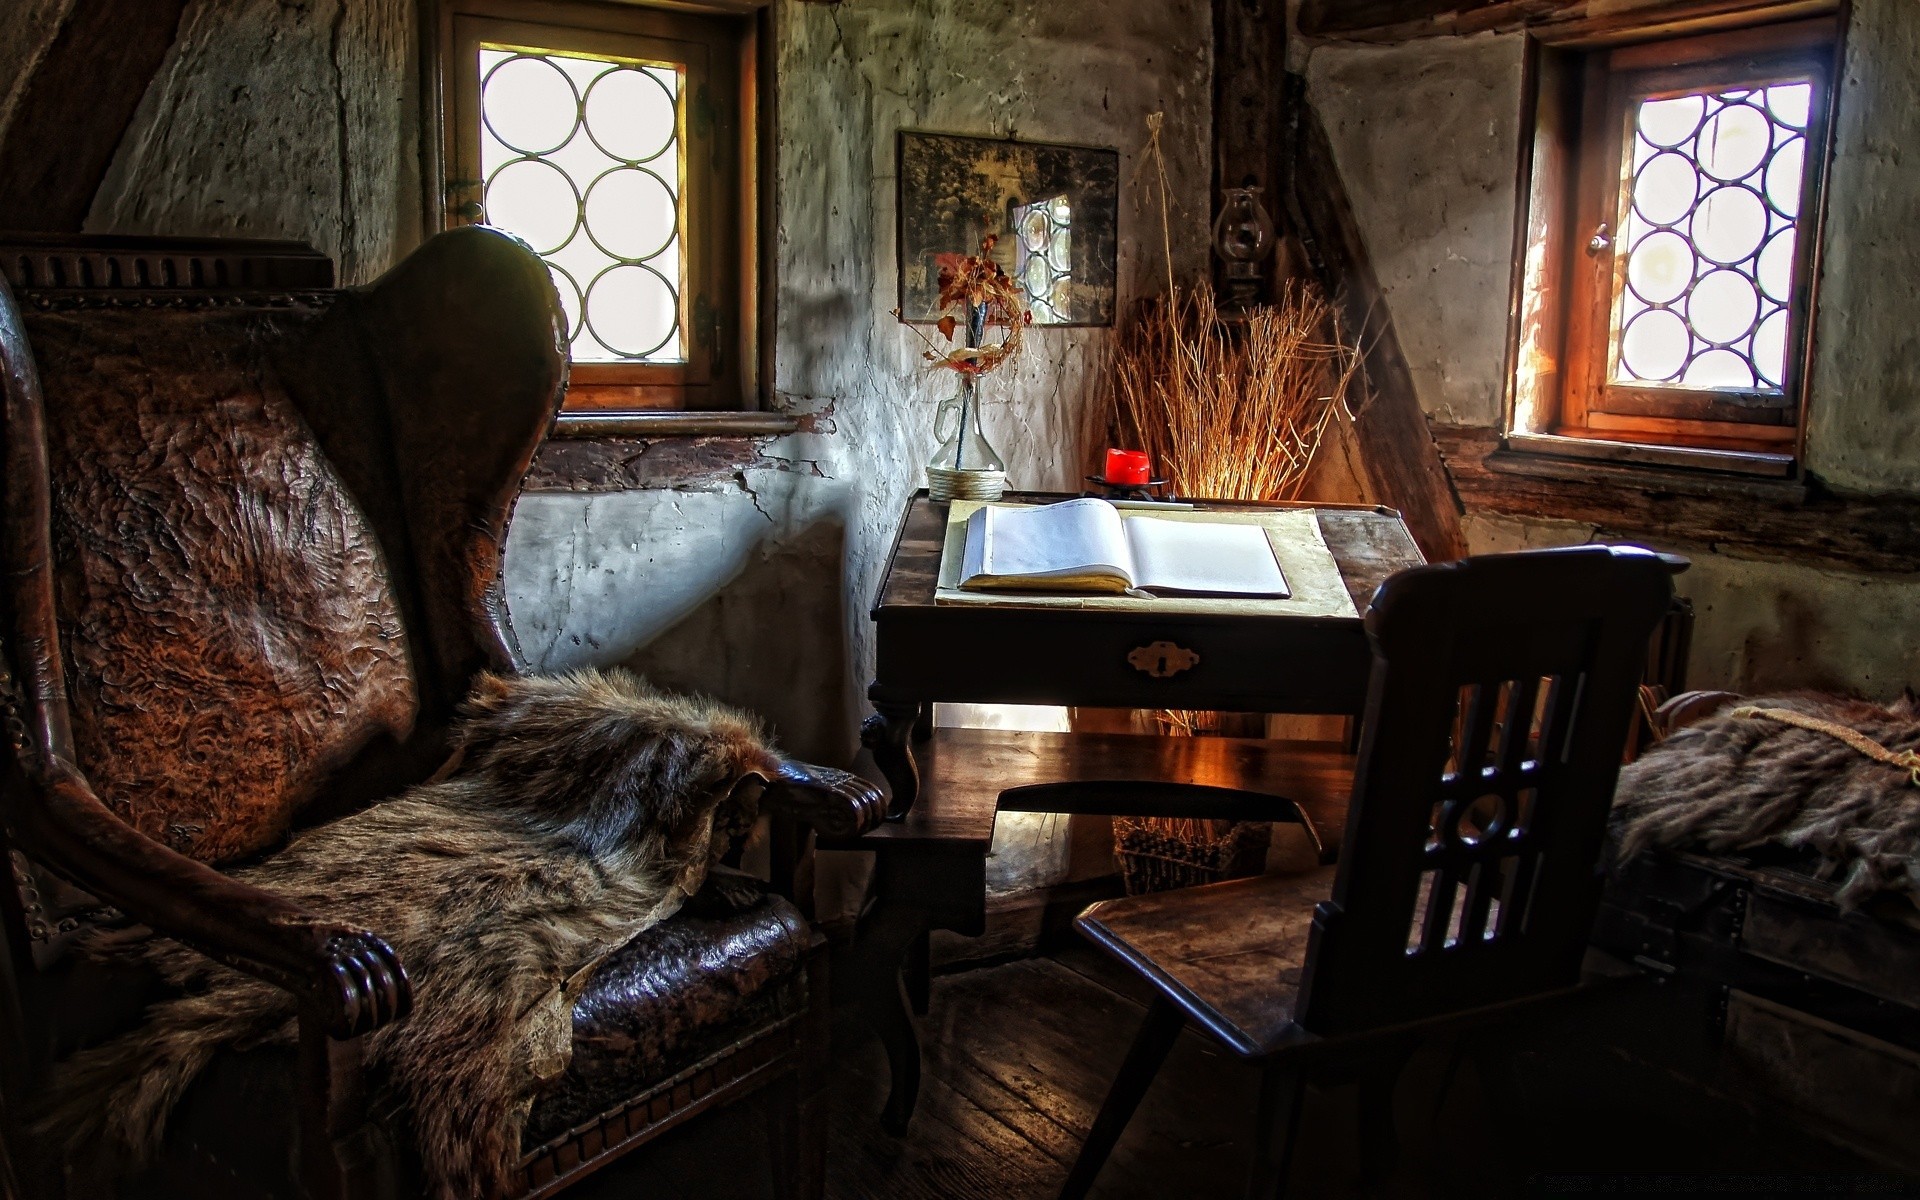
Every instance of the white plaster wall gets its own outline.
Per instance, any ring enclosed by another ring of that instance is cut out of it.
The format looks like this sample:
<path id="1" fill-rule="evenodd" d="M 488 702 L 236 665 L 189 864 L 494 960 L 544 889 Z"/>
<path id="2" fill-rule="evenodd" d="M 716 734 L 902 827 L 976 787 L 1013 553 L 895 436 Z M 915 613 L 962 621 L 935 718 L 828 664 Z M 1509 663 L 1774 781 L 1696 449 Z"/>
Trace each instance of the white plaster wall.
<path id="1" fill-rule="evenodd" d="M 1304 59 L 1310 97 L 1328 131 L 1424 409 L 1439 423 L 1494 425 L 1501 417 L 1512 233 L 1515 210 L 1524 39 L 1517 35 L 1419 41 L 1393 47 L 1317 46 Z"/>
<path id="2" fill-rule="evenodd" d="M 1441 38 L 1386 49 L 1326 43 L 1295 51 L 1325 122 L 1414 371 L 1422 405 L 1436 422 L 1497 426 L 1501 413 L 1522 79 L 1518 37 Z M 1808 435 L 1809 468 L 1833 487 L 1901 493 L 1920 488 L 1920 228 L 1920 4 L 1913 0 L 1855 0 L 1847 66 L 1841 89 Z M 1695 560 L 1680 589 L 1694 599 L 1698 618 L 1691 668 L 1693 685 L 1741 690 L 1825 686 L 1885 698 L 1920 678 L 1920 576 L 1879 576 L 1715 553 L 1710 546 L 1661 545 Z M 1587 541 L 1593 532 L 1580 524 L 1479 515 L 1468 518 L 1469 545 L 1475 552 Z"/>
<path id="3" fill-rule="evenodd" d="M 1696 626 L 1689 666 L 1689 686 L 1751 693 L 1806 688 L 1848 691 L 1876 699 L 1891 699 L 1907 686 L 1920 685 L 1920 632 L 1911 616 L 1920 609 L 1920 575 L 1878 575 L 1712 553 L 1694 546 L 1654 545 L 1686 554 L 1694 565 L 1677 580 L 1677 589 L 1695 605 Z M 1476 514 L 1466 521 L 1470 552 L 1483 553 L 1585 543 L 1596 539 L 1593 528 L 1579 523 Z"/>
<path id="4" fill-rule="evenodd" d="M 1916 305 L 1915 281 L 1920 279 L 1920 3 L 1915 0 L 1855 0 L 1837 118 L 1835 152 L 1829 186 L 1829 219 L 1818 321 L 1808 446 L 1809 467 L 1836 489 L 1868 492 L 1920 490 L 1920 314 Z"/>
<path id="5" fill-rule="evenodd" d="M 419 240 L 421 210 L 414 0 L 194 0 L 183 15 L 181 31 L 129 127 L 86 222 L 90 232 L 289 238 L 306 241 L 335 257 L 343 282 L 363 282 L 376 276 Z"/>

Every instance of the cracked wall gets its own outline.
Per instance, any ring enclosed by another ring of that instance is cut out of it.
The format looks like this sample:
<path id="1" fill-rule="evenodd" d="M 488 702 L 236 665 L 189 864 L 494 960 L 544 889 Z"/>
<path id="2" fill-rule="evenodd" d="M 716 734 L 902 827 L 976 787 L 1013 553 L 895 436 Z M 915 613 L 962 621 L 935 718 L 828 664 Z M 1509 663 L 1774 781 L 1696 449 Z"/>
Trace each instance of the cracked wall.
<path id="1" fill-rule="evenodd" d="M 1433 421 L 1492 426 L 1501 421 L 1522 77 L 1519 36 L 1434 39 L 1387 48 L 1328 43 L 1296 47 L 1401 334 L 1423 407 Z M 1920 5 L 1910 0 L 1855 0 L 1839 104 L 1807 444 L 1809 470 L 1840 490 L 1900 493 L 1920 492 L 1920 321 L 1911 283 L 1920 266 L 1920 69 Z M 1693 686 L 1746 689 L 1812 686 L 1851 690 L 1883 699 L 1920 680 L 1920 630 L 1909 617 L 1920 605 L 1920 575 L 1874 575 L 1716 553 L 1699 545 L 1663 545 L 1695 560 L 1679 586 L 1696 604 L 1698 623 L 1691 664 Z M 1475 552 L 1587 541 L 1593 529 L 1565 522 L 1469 515 L 1468 539 Z"/>
<path id="2" fill-rule="evenodd" d="M 625 661 L 675 684 L 700 687 L 761 709 L 795 750 L 837 763 L 851 754 L 872 658 L 867 612 L 897 520 L 933 449 L 932 412 L 954 381 L 924 369 L 921 341 L 889 315 L 896 302 L 894 133 L 908 128 L 1110 146 L 1122 151 L 1120 282 L 1123 303 L 1165 273 L 1157 212 L 1136 180 L 1147 114 L 1165 110 L 1179 270 L 1203 266 L 1211 126 L 1210 5 L 1194 0 L 1140 7 L 1083 0 L 1042 5 L 1003 0 L 861 0 L 839 5 L 782 3 L 775 9 L 780 63 L 776 407 L 819 416 L 815 431 L 766 443 L 762 456 L 798 469 L 757 469 L 691 490 L 628 492 L 613 498 L 544 493 L 524 499 L 509 549 L 509 582 L 521 641 L 544 667 Z M 1072 488 L 1083 469 L 1085 405 L 1110 336 L 1106 330 L 1033 329 L 1022 360 L 985 381 L 983 419 L 1018 488 Z"/>

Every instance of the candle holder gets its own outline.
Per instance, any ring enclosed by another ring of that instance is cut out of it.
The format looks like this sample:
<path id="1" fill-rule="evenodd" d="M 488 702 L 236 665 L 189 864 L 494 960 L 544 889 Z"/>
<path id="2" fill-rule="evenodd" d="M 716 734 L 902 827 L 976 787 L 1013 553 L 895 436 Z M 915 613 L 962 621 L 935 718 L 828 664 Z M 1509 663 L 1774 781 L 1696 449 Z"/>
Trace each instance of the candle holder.
<path id="1" fill-rule="evenodd" d="M 1097 475 L 1087 475 L 1084 480 L 1103 498 L 1110 500 L 1129 500 L 1146 501 L 1171 499 L 1163 490 L 1171 483 L 1166 479 L 1151 479 L 1137 482 L 1125 481 L 1112 481 Z"/>

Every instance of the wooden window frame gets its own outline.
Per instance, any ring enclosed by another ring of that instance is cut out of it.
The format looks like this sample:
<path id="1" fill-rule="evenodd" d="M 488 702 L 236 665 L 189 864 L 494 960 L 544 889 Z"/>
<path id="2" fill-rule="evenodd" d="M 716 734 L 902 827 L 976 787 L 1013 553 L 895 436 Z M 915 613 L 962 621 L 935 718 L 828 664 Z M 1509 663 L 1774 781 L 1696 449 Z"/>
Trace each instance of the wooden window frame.
<path id="1" fill-rule="evenodd" d="M 770 327 L 763 232 L 769 205 L 764 190 L 770 113 L 760 85 L 771 69 L 767 12 L 757 3 L 674 4 L 671 8 L 575 0 L 435 0 L 432 45 L 425 47 L 430 73 L 428 227 L 443 230 L 478 218 L 478 48 L 482 43 L 637 58 L 670 58 L 690 64 L 682 117 L 685 192 L 681 218 L 683 277 L 681 316 L 685 363 L 573 363 L 563 417 L 593 417 L 600 427 L 624 414 L 720 413 L 761 407 L 769 365 L 762 330 Z"/>
<path id="2" fill-rule="evenodd" d="M 1617 33 L 1600 46 L 1529 44 L 1527 92 L 1532 137 L 1523 141 L 1521 218 L 1516 227 L 1514 331 L 1510 343 L 1509 431 L 1514 444 L 1535 451 L 1553 444 L 1562 452 L 1632 460 L 1636 446 L 1666 467 L 1692 459 L 1701 467 L 1779 476 L 1797 471 L 1805 418 L 1843 30 L 1840 19 L 1823 17 L 1637 41 Z M 1749 393 L 1629 386 L 1609 382 L 1617 352 L 1616 308 L 1627 256 L 1621 238 L 1592 255 L 1587 247 L 1603 222 L 1617 236 L 1629 198 L 1622 171 L 1635 98 L 1648 92 L 1725 86 L 1789 77 L 1815 79 L 1796 248 L 1783 400 L 1759 408 Z"/>

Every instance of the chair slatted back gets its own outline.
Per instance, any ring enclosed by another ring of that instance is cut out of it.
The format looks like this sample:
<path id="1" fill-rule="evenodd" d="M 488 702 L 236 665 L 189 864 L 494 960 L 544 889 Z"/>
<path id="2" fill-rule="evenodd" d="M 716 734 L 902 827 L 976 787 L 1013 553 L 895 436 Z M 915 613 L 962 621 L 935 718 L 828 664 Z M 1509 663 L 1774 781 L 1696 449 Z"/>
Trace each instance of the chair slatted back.
<path id="1" fill-rule="evenodd" d="M 1333 897 L 1316 913 L 1295 1017 L 1322 1035 L 1393 1026 L 1514 1000 L 1575 983 L 1598 898 L 1606 819 L 1653 631 L 1671 606 L 1670 572 L 1655 554 L 1630 548 L 1580 547 L 1481 557 L 1403 572 L 1382 584 L 1367 621 L 1376 656 L 1356 779 Z"/>

